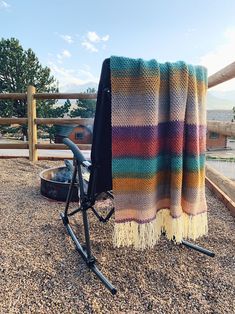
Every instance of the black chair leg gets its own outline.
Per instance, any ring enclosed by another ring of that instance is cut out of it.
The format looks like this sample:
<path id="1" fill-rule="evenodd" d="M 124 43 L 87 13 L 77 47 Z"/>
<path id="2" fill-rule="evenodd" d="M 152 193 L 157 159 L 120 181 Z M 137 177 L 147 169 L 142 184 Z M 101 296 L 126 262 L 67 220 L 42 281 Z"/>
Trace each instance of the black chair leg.
<path id="1" fill-rule="evenodd" d="M 209 250 L 194 244 L 184 240 L 180 243 L 190 249 L 192 249 L 204 254 L 208 256 L 213 257 L 215 256 L 215 253 L 211 251 L 209 251 Z"/>
<path id="2" fill-rule="evenodd" d="M 65 207 L 65 211 L 60 216 L 66 229 L 68 233 L 72 239 L 76 247 L 78 252 L 81 256 L 85 262 L 87 266 L 98 278 L 110 292 L 114 295 L 118 292 L 116 289 L 105 276 L 101 272 L 96 265 L 96 260 L 91 251 L 90 235 L 89 230 L 89 223 L 88 219 L 87 210 L 92 207 L 86 196 L 84 192 L 83 186 L 82 175 L 80 167 L 76 162 L 75 165 L 71 183 L 69 189 Z M 85 247 L 80 243 L 73 230 L 69 222 L 69 218 L 71 214 L 75 214 L 77 212 L 82 212 L 82 216 L 84 229 L 85 239 Z M 69 206 L 73 187 L 75 183 L 78 174 L 80 186 L 80 207 L 72 212 L 73 213 L 68 213 Z"/>
<path id="3" fill-rule="evenodd" d="M 86 242 L 86 246 L 84 249 L 75 234 L 68 220 L 68 217 L 65 217 L 64 213 L 61 213 L 61 218 L 66 228 L 68 233 L 71 237 L 79 253 L 85 262 L 88 267 L 98 278 L 110 292 L 114 295 L 117 293 L 117 290 L 110 282 L 102 273 L 95 264 L 96 262 L 95 258 L 92 256 L 91 252 L 90 243 L 89 228 L 88 224 L 84 224 Z M 86 212 L 85 217 L 87 214 Z M 85 220 L 86 222 L 86 217 Z"/>

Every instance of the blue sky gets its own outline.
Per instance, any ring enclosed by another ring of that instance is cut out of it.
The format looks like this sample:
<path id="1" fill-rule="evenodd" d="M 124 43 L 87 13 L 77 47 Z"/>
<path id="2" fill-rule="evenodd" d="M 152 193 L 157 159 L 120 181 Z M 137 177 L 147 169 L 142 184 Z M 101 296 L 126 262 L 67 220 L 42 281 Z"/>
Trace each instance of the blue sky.
<path id="1" fill-rule="evenodd" d="M 161 62 L 181 60 L 195 64 L 202 64 L 206 66 L 211 74 L 235 60 L 235 0 L 196 0 L 167 0 L 163 1 L 151 0 L 139 1 L 125 0 L 85 0 L 42 0 L 38 1 L 28 0 L 0 0 L 0 37 L 6 38 L 15 37 L 19 40 L 24 49 L 32 48 L 42 64 L 50 67 L 55 77 L 59 80 L 61 91 L 75 90 L 82 84 L 93 82 L 98 82 L 102 61 L 111 55 L 117 55 L 147 59 L 155 58 Z M 220 90 L 235 90 L 235 82 L 233 80 L 214 88 Z"/>

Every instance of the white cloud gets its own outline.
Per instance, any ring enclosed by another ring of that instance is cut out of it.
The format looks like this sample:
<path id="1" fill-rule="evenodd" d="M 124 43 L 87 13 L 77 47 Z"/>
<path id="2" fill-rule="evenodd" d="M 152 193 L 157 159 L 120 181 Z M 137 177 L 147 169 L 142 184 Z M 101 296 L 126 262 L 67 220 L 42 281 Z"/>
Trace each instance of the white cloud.
<path id="1" fill-rule="evenodd" d="M 108 35 L 106 35 L 102 37 L 102 41 L 108 41 L 110 36 Z"/>
<path id="2" fill-rule="evenodd" d="M 95 32 L 88 31 L 86 35 L 84 41 L 83 39 L 82 46 L 83 46 L 88 50 L 92 52 L 98 52 L 97 44 L 108 41 L 110 36 L 108 34 L 104 36 L 100 36 Z"/>
<path id="3" fill-rule="evenodd" d="M 87 39 L 91 42 L 95 42 L 93 43 L 100 42 L 100 37 L 95 33 L 97 32 L 88 32 L 87 35 Z"/>
<path id="4" fill-rule="evenodd" d="M 10 7 L 10 6 L 7 2 L 0 0 L 0 9 L 6 9 Z"/>
<path id="5" fill-rule="evenodd" d="M 85 41 L 82 42 L 82 46 L 83 46 L 88 50 L 92 52 L 98 52 L 98 49 L 91 43 L 85 40 Z"/>
<path id="6" fill-rule="evenodd" d="M 235 61 L 235 27 L 233 28 L 229 28 L 225 30 L 224 35 L 224 43 L 218 46 L 213 50 L 209 52 L 205 55 L 201 57 L 199 63 L 207 67 L 209 76 L 213 74 Z M 234 79 L 214 87 L 214 89 L 224 91 L 230 90 L 234 90 L 235 88 L 235 81 Z"/>
<path id="7" fill-rule="evenodd" d="M 87 38 L 90 42 L 94 43 L 98 43 L 102 41 L 108 41 L 109 39 L 109 35 L 104 35 L 106 36 L 101 37 L 95 32 L 90 32 L 90 30 L 87 34 Z"/>
<path id="8" fill-rule="evenodd" d="M 96 82 L 98 82 L 98 78 L 95 77 L 91 72 L 87 70 L 79 69 L 78 72 L 78 74 L 85 78 L 87 79 L 85 80 Z"/>
<path id="9" fill-rule="evenodd" d="M 73 86 L 73 88 L 77 86 L 79 90 L 79 86 L 82 85 L 93 82 L 98 84 L 99 78 L 95 77 L 90 71 L 79 69 L 76 71 L 73 69 L 67 69 L 61 66 L 59 66 L 53 62 L 49 62 L 48 64 L 51 70 L 53 75 L 58 79 L 60 88 L 60 91 L 65 92 L 69 87 Z"/>
<path id="10" fill-rule="evenodd" d="M 58 54 L 57 55 L 57 59 L 58 63 L 62 63 L 62 60 L 65 58 L 70 58 L 71 57 L 71 53 L 67 50 L 63 50 L 62 53 Z"/>
<path id="11" fill-rule="evenodd" d="M 62 52 L 62 56 L 66 58 L 67 58 L 71 57 L 71 53 L 67 50 L 65 50 Z"/>
<path id="12" fill-rule="evenodd" d="M 60 35 L 61 38 L 65 41 L 70 44 L 74 43 L 74 41 L 71 35 Z"/>

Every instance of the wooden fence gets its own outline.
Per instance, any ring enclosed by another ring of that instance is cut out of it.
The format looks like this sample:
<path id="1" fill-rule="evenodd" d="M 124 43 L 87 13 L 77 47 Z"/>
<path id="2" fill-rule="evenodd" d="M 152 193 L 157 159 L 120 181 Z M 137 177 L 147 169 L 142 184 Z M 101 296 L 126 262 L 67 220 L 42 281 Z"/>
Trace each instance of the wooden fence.
<path id="1" fill-rule="evenodd" d="M 36 113 L 36 100 L 55 99 L 96 99 L 97 95 L 96 94 L 74 93 L 36 93 L 36 88 L 30 85 L 27 89 L 27 93 L 6 93 L 0 94 L 0 100 L 27 100 L 27 118 L 0 118 L 0 125 L 18 124 L 19 125 L 28 124 L 28 142 L 16 143 L 17 144 L 7 143 L 0 143 L 0 149 L 29 149 L 29 160 L 34 162 L 38 160 L 38 149 L 68 149 L 64 144 L 48 144 L 38 143 L 37 134 L 37 125 L 52 125 L 71 124 L 88 125 L 93 123 L 93 119 L 77 118 L 71 118 L 67 119 L 63 118 L 37 118 Z M 235 62 L 234 62 L 208 78 L 208 88 L 215 86 L 235 77 Z M 235 136 L 235 132 L 234 123 L 230 122 L 226 122 L 226 127 L 223 122 L 215 121 L 208 121 L 208 130 L 222 134 Z M 92 146 L 88 144 L 79 144 L 78 147 L 84 150 L 89 150 Z"/>
<path id="2" fill-rule="evenodd" d="M 96 99 L 97 95 L 96 94 L 76 93 L 36 93 L 36 90 L 34 86 L 29 86 L 27 89 L 27 93 L 10 93 L 0 94 L 0 100 L 27 100 L 27 118 L 0 118 L 0 125 L 4 125 L 15 124 L 19 125 L 28 124 L 28 141 L 20 143 L 0 143 L 0 149 L 29 149 L 29 160 L 34 162 L 38 160 L 38 149 L 68 149 L 66 145 L 62 144 L 56 144 L 38 143 L 37 134 L 37 125 L 55 125 L 68 124 L 89 125 L 93 124 L 94 119 L 88 118 L 37 118 L 36 113 L 36 100 L 55 99 Z M 92 146 L 89 144 L 78 144 L 79 148 L 83 150 L 89 150 Z"/>

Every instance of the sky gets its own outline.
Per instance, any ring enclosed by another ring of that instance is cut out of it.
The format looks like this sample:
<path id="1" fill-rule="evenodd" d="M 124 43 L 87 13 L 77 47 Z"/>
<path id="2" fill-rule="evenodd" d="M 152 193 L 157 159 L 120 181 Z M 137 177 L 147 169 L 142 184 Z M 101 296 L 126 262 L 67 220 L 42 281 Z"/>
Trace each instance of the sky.
<path id="1" fill-rule="evenodd" d="M 182 60 L 194 64 L 201 64 L 207 67 L 210 75 L 231 63 L 235 61 L 235 0 L 229 0 L 144 0 L 108 0 L 0 0 L 0 37 L 5 39 L 13 37 L 19 40 L 24 49 L 31 48 L 36 54 L 41 64 L 50 67 L 53 75 L 58 79 L 60 90 L 65 92 L 93 82 L 98 83 L 103 60 L 112 55 L 140 58 L 148 60 L 153 58 L 161 62 Z M 235 90 L 235 79 L 217 86 L 212 89 L 222 91 Z"/>

